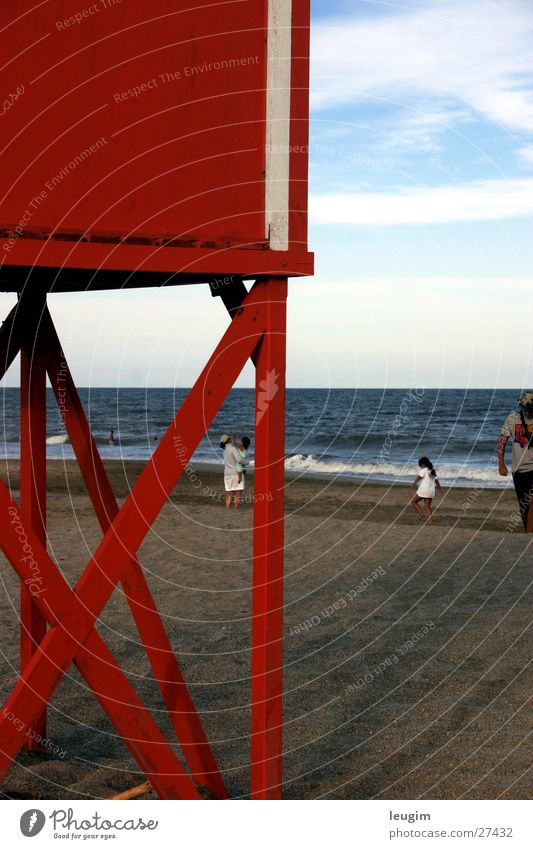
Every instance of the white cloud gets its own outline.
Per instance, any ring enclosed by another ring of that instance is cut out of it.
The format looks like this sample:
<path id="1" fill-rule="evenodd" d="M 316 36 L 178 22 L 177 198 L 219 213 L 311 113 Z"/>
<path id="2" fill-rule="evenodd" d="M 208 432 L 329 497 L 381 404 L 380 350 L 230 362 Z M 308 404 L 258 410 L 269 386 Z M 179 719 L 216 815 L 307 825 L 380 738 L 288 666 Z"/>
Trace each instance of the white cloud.
<path id="1" fill-rule="evenodd" d="M 377 225 L 393 225 L 432 224 L 456 222 L 500 220 L 533 216 L 533 179 L 525 180 L 490 180 L 473 182 L 466 185 L 413 188 L 401 188 L 394 192 L 343 192 L 315 195 L 310 198 L 310 212 L 312 223 L 321 224 Z"/>
<path id="2" fill-rule="evenodd" d="M 509 131 L 533 131 L 533 93 L 531 82 L 533 67 L 533 8 L 530 0 L 508 0 L 499 6 L 480 0 L 452 0 L 429 3 L 425 0 L 416 8 L 390 11 L 390 7 L 382 16 L 362 19 L 354 15 L 333 19 L 328 24 L 315 27 L 312 51 L 312 104 L 318 111 L 332 106 L 372 100 L 377 104 L 425 110 L 427 102 L 431 102 L 425 123 L 441 129 L 443 123 L 463 118 L 464 108 L 504 127 Z M 416 119 L 412 130 L 417 131 Z"/>
<path id="3" fill-rule="evenodd" d="M 521 162 L 527 166 L 533 166 L 533 145 L 522 148 L 518 151 L 518 155 Z"/>
<path id="4" fill-rule="evenodd" d="M 408 113 L 400 117 L 395 116 L 393 126 L 382 139 L 382 146 L 397 152 L 401 146 L 415 146 L 417 151 L 429 154 L 442 152 L 443 147 L 439 140 L 440 135 L 457 123 L 465 123 L 471 120 L 470 113 L 465 109 L 458 109 L 451 105 L 447 108 L 435 109 L 433 104 L 418 104 L 416 113 Z"/>

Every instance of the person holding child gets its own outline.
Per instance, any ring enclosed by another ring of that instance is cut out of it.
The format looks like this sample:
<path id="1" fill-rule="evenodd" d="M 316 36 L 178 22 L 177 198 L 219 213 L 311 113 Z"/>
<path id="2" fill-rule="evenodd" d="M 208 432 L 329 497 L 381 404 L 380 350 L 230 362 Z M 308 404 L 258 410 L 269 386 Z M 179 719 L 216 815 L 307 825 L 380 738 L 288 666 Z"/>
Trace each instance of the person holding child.
<path id="1" fill-rule="evenodd" d="M 250 463 L 247 456 L 250 445 L 250 439 L 236 434 L 232 437 L 227 434 L 223 434 L 220 439 L 220 445 L 224 453 L 224 481 L 226 493 L 226 508 L 228 509 L 233 505 L 234 509 L 238 508 L 241 501 L 241 493 L 245 488 L 246 467 Z"/>
<path id="2" fill-rule="evenodd" d="M 241 461 L 242 459 L 240 451 L 233 442 L 232 437 L 227 434 L 223 434 L 220 439 L 220 446 L 223 450 L 224 454 L 224 482 L 226 493 L 226 508 L 230 509 L 232 505 L 236 510 L 240 502 L 240 494 L 244 489 L 245 484 Z M 241 471 L 238 470 L 240 465 Z"/>

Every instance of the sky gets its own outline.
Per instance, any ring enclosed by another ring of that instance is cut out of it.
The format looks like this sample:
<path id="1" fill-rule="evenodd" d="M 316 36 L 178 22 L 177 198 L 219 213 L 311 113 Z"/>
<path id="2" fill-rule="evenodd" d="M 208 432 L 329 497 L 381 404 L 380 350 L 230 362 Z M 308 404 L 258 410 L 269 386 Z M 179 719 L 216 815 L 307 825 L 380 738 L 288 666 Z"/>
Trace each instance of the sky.
<path id="1" fill-rule="evenodd" d="M 316 255 L 316 277 L 290 283 L 288 323 L 288 386 L 359 387 L 520 387 L 533 384 L 533 369 L 530 296 L 533 263 L 533 2 L 518 0 L 426 0 L 402 3 L 359 0 L 315 0 L 313 7 L 310 168 L 310 246 Z M 203 286 L 176 289 L 50 296 L 50 306 L 78 384 L 97 386 L 190 386 L 226 327 L 227 315 L 214 304 Z M 247 365 L 237 385 L 253 386 L 253 372 Z M 0 306 L 5 313 L 14 299 L 3 295 Z M 17 384 L 15 369 L 7 382 Z"/>

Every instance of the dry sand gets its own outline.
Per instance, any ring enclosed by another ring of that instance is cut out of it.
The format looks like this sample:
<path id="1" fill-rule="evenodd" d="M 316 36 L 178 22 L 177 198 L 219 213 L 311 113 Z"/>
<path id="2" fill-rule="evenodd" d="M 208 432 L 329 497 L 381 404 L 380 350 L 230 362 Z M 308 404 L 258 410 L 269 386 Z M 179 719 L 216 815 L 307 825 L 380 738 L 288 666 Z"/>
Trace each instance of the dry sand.
<path id="1" fill-rule="evenodd" d="M 531 797 L 531 671 L 531 588 L 533 538 L 510 530 L 516 505 L 512 491 L 444 490 L 436 502 L 435 525 L 421 524 L 408 506 L 410 489 L 292 478 L 287 489 L 285 612 L 284 734 L 284 797 L 352 799 L 523 799 Z M 203 469 L 180 483 L 141 549 L 139 556 L 233 798 L 248 794 L 249 744 L 252 477 L 246 502 L 238 512 L 225 512 L 221 492 L 221 474 Z M 21 752 L 5 780 L 2 791 L 7 798 L 105 798 L 145 780 L 74 667 L 55 692 L 48 714 L 48 736 L 62 751 L 52 756 Z M 70 583 L 75 582 L 101 535 L 74 464 L 49 463 L 49 549 Z M 115 591 L 97 627 L 170 739 L 174 739 L 124 598 Z M 18 587 L 13 571 L 2 558 L 2 695 L 5 700 L 16 680 L 18 641 Z M 115 491 L 122 500 L 141 469 L 140 464 L 107 463 Z M 12 462 L 4 476 L 18 498 L 18 465 Z"/>

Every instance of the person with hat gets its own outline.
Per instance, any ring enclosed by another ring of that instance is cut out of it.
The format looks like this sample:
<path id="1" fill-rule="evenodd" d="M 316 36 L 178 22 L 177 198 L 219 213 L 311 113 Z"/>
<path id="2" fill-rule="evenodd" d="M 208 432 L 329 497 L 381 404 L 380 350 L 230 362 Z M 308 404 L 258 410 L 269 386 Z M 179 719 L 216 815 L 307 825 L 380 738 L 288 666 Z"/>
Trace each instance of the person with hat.
<path id="1" fill-rule="evenodd" d="M 232 437 L 227 434 L 223 434 L 220 439 L 220 446 L 223 450 L 224 454 L 224 481 L 226 493 L 226 508 L 230 509 L 233 503 L 234 508 L 237 509 L 240 502 L 240 494 L 244 489 L 245 483 L 244 476 L 239 470 L 241 459 L 241 454 L 237 447 L 233 444 Z"/>
<path id="2" fill-rule="evenodd" d="M 498 445 L 499 473 L 503 476 L 508 476 L 508 471 L 505 461 L 505 447 L 508 440 L 512 437 L 512 475 L 525 533 L 533 533 L 533 511 L 530 507 L 533 496 L 533 392 L 524 392 L 518 399 L 519 411 L 511 413 L 505 420 Z"/>

